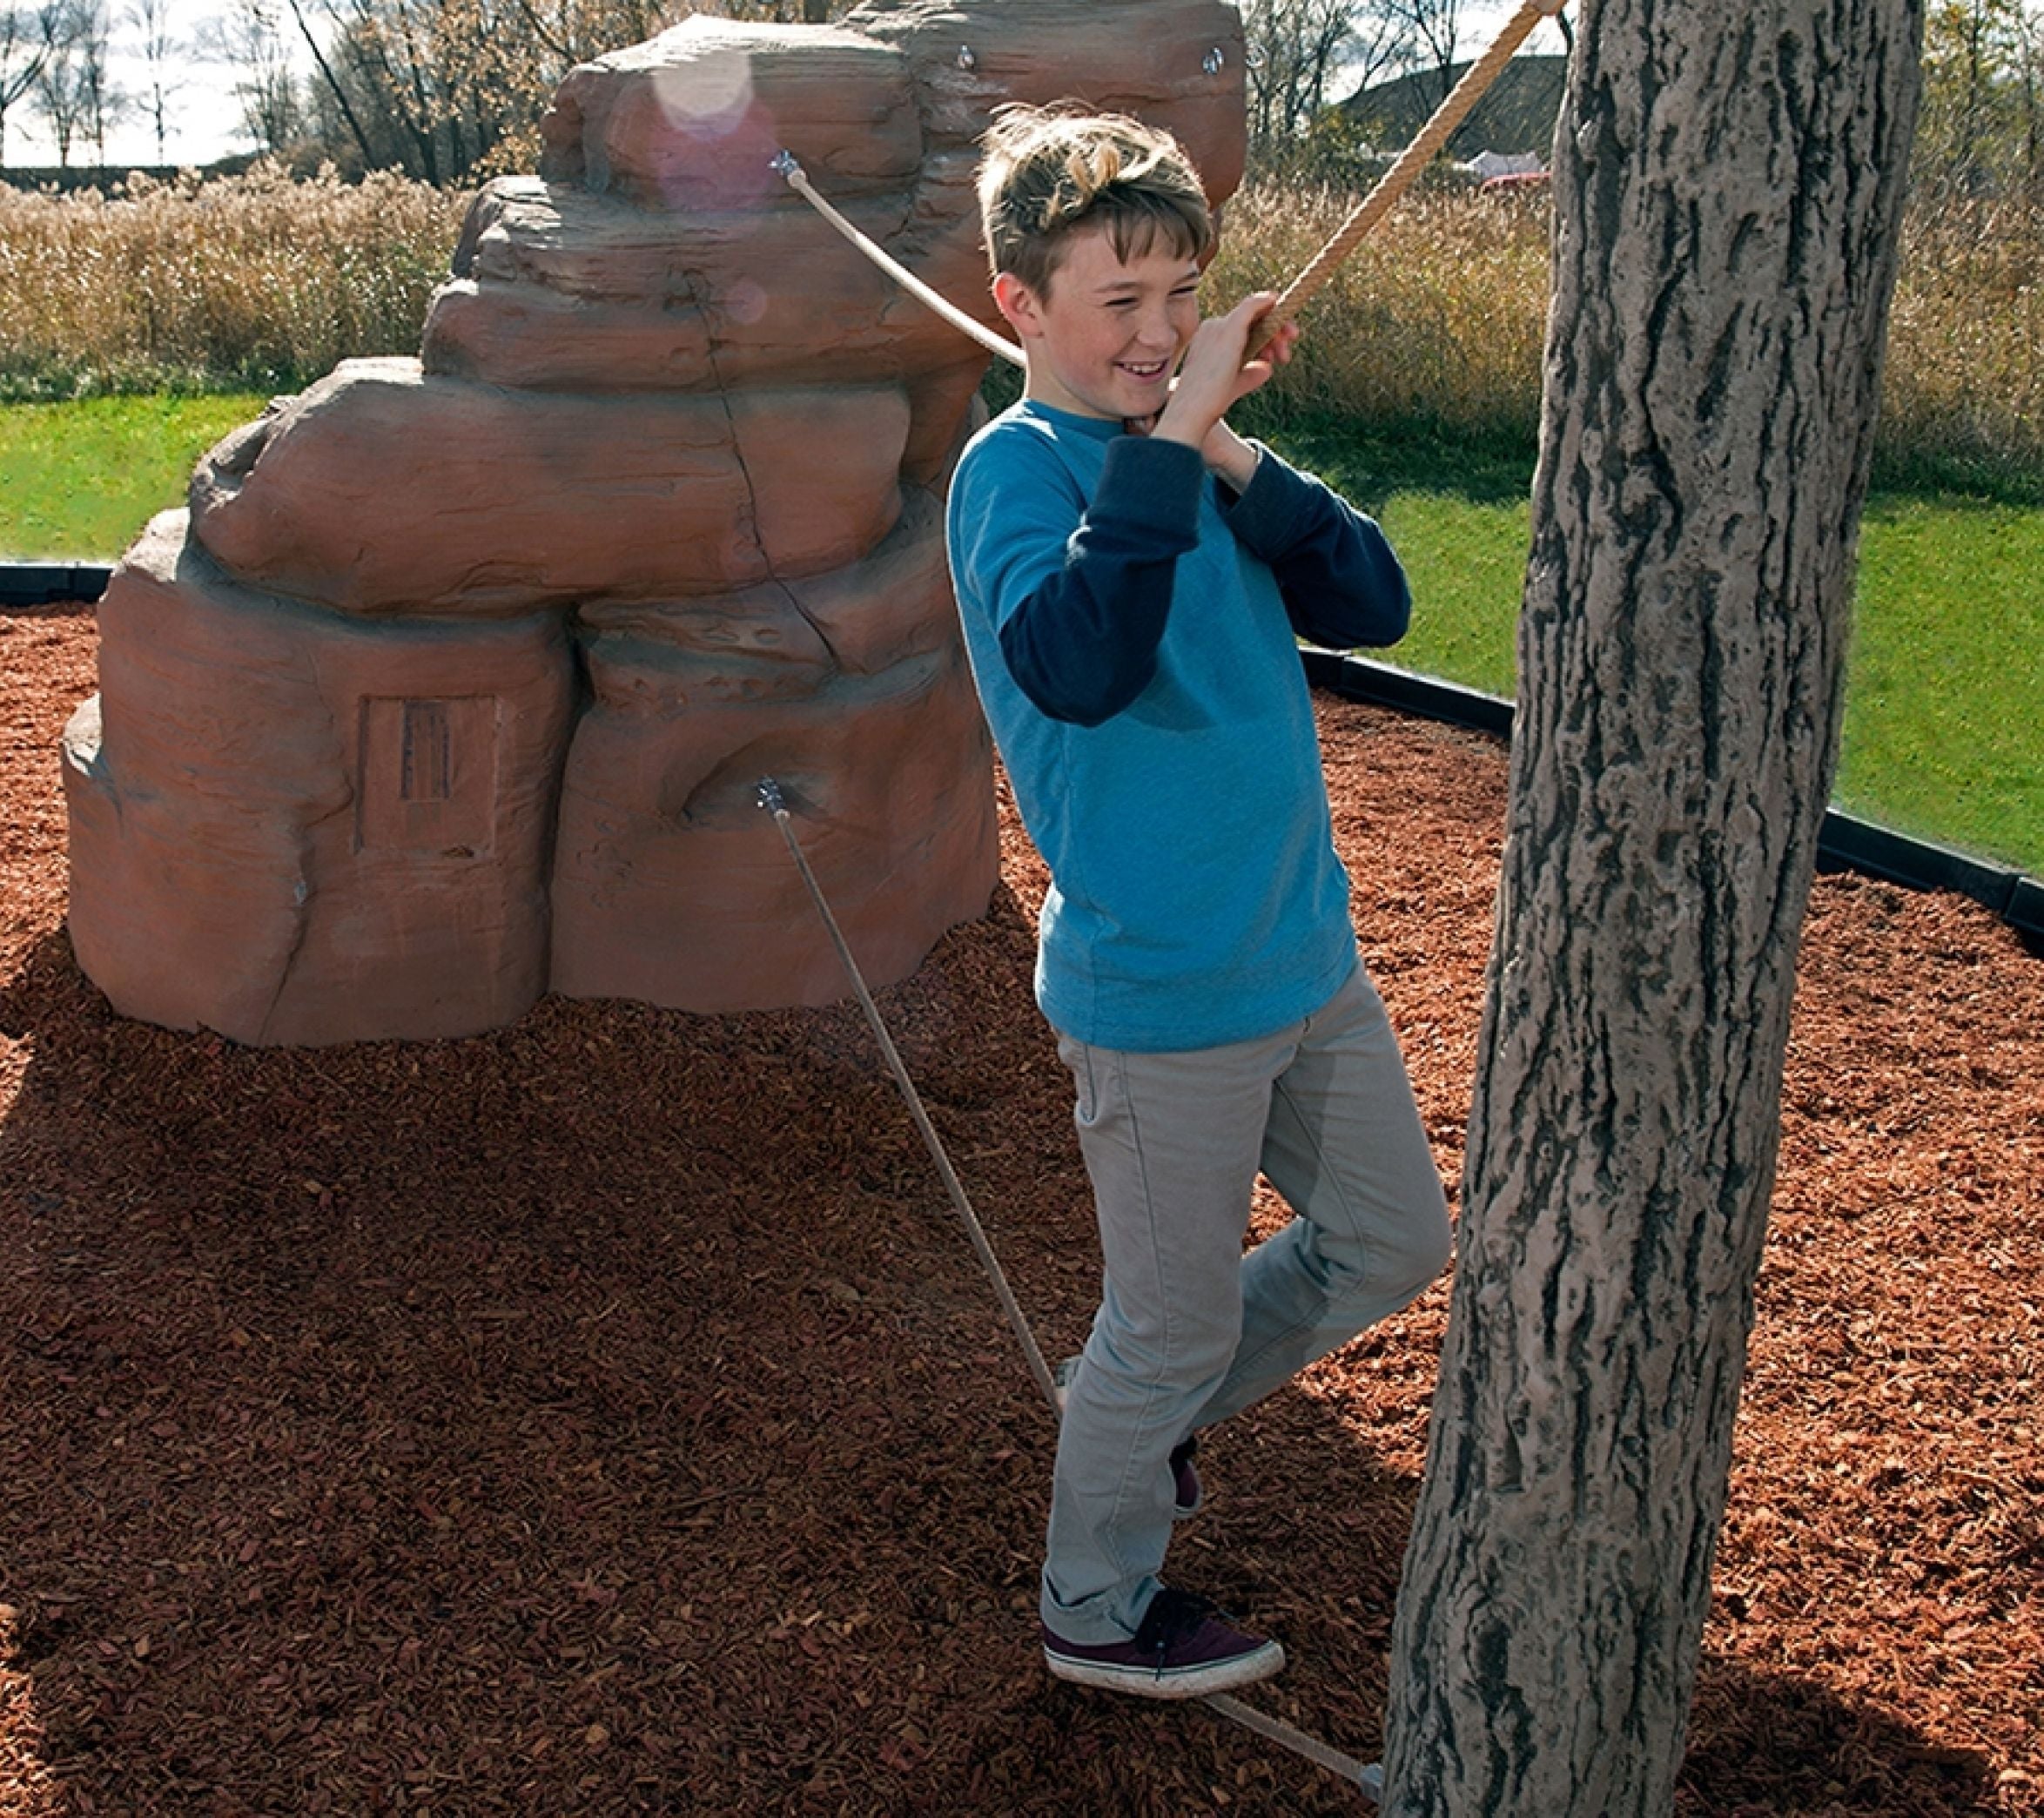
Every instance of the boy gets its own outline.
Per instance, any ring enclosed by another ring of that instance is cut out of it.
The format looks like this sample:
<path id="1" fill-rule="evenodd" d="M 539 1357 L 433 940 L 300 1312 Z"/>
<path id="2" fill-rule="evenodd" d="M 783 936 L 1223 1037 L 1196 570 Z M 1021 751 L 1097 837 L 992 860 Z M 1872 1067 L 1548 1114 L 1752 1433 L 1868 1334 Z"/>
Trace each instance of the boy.
<path id="1" fill-rule="evenodd" d="M 953 478 L 949 522 L 953 577 L 977 683 L 1025 820 L 1052 875 L 1041 920 L 1037 994 L 1077 1084 L 1077 1127 L 1095 1200 L 1106 1271 L 1102 1304 L 1066 1390 L 1039 1601 L 1046 1663 L 1057 1677 L 1160 1698 L 1197 1697 L 1274 1673 L 1283 1653 L 1159 1578 L 1173 1520 L 1199 1505 L 1194 1437 L 1415 1296 L 1446 1262 L 1444 1199 L 1395 1040 L 1358 962 L 1295 633 L 1341 648 L 1395 642 L 1409 613 L 1404 574 L 1375 523 L 1227 425 L 1225 413 L 1289 357 L 1295 328 L 1264 331 L 1267 293 L 1201 325 L 1195 292 L 1215 231 L 1196 175 L 1170 136 L 1123 118 L 1014 109 L 987 134 L 978 188 L 997 304 L 1026 354 L 1024 398 L 974 438 Z M 1252 1188 L 1261 1168 L 1297 1214 L 1285 1230 L 1243 1255 Z"/>

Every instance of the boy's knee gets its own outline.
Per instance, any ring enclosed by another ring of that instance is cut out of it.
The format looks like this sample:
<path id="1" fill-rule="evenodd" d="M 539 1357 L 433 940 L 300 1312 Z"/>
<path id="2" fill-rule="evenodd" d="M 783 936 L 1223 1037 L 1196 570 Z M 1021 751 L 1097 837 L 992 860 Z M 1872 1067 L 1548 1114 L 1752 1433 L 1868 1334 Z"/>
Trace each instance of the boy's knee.
<path id="1" fill-rule="evenodd" d="M 1133 1386 L 1184 1389 L 1217 1381 L 1231 1365 L 1241 1338 L 1241 1310 L 1239 1302 L 1227 1309 L 1204 1312 L 1179 1308 L 1159 1321 L 1135 1327 L 1124 1324 L 1096 1334 L 1104 1354 L 1100 1361 Z"/>
<path id="2" fill-rule="evenodd" d="M 1403 1235 L 1402 1241 L 1391 1247 L 1388 1254 L 1380 1254 L 1376 1259 L 1379 1288 L 1399 1295 L 1406 1300 L 1415 1297 L 1444 1271 L 1452 1253 L 1452 1234 L 1444 1201 L 1437 1201 L 1426 1216 L 1415 1219 Z"/>
<path id="3" fill-rule="evenodd" d="M 1328 1289 L 1335 1298 L 1402 1304 L 1418 1295 L 1444 1270 L 1451 1254 L 1452 1235 L 1443 1200 L 1438 1202 L 1392 1232 L 1380 1232 L 1352 1250 L 1336 1249 L 1323 1257 L 1329 1274 Z"/>

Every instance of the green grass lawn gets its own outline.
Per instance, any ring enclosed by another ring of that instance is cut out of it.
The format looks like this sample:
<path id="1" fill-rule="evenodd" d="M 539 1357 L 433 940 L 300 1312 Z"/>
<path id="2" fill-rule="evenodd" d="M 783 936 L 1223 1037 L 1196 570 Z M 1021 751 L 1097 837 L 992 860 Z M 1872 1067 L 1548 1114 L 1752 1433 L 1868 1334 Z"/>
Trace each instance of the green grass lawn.
<path id="1" fill-rule="evenodd" d="M 114 561 L 157 511 L 183 502 L 189 474 L 198 457 L 232 428 L 260 414 L 268 400 L 258 394 L 106 397 L 66 403 L 0 406 L 0 558 Z"/>
<path id="2" fill-rule="evenodd" d="M 1883 824 L 1980 852 L 2044 878 L 2044 508 L 1960 498 L 1875 495 L 1864 517 L 1839 791 L 1839 805 Z"/>
<path id="3" fill-rule="evenodd" d="M 1877 491 L 1864 523 L 1838 805 L 1868 819 L 2044 875 L 2044 506 L 2025 497 L 2002 502 L 1939 489 Z M 1418 602 L 1412 632 L 1390 656 L 1402 666 L 1507 697 L 1514 692 L 1514 628 L 1529 531 L 1530 461 L 1523 450 L 1434 442 L 1422 436 L 1370 439 L 1338 428 L 1274 431 L 1272 438 L 1380 517 L 1406 560 Z M 113 561 L 156 511 L 180 502 L 192 461 L 226 431 L 261 413 L 261 395 L 118 398 L 0 407 L 0 556 Z"/>
<path id="4" fill-rule="evenodd" d="M 1994 501 L 1948 491 L 1881 490 L 1871 497 L 1864 517 L 1836 805 L 1866 819 L 2044 876 L 2044 507 L 2030 500 Z M 1386 661 L 1507 697 L 1515 692 L 1515 626 L 1530 531 L 1528 457 L 1357 438 L 1340 432 L 1279 432 L 1274 438 L 1378 515 L 1408 565 L 1416 596 L 1413 630 Z"/>

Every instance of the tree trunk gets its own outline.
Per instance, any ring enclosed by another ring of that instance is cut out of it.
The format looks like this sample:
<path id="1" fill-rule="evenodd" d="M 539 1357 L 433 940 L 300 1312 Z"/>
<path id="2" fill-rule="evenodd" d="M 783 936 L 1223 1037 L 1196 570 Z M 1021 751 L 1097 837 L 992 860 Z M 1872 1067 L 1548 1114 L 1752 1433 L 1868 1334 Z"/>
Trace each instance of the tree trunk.
<path id="1" fill-rule="evenodd" d="M 1457 1271 L 1423 1486 L 1398 1604 L 1388 1722 L 1386 1808 L 1393 1813 L 1605 1817 L 1668 1811 L 1680 1767 L 1777 1148 L 1779 1089 L 1798 943 L 1835 754 L 1851 584 L 1915 106 L 1922 0 L 1588 0 L 1556 142 L 1557 279 L 1524 612 L 1509 823 L 1467 1166 Z"/>

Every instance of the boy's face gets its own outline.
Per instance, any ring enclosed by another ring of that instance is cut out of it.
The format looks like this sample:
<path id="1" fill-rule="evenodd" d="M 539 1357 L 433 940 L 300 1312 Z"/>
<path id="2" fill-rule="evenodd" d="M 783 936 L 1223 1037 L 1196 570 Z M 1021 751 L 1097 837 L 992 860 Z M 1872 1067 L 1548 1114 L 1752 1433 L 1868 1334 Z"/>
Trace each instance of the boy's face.
<path id="1" fill-rule="evenodd" d="M 1122 420 L 1153 418 L 1169 399 L 1172 375 L 1200 320 L 1197 293 L 1201 271 L 1195 259 L 1173 250 L 1160 238 L 1124 263 L 1103 226 L 1072 231 L 1045 297 L 1005 272 L 994 280 L 994 300 L 1022 341 L 1027 362 L 1025 396 L 1090 418 Z"/>

